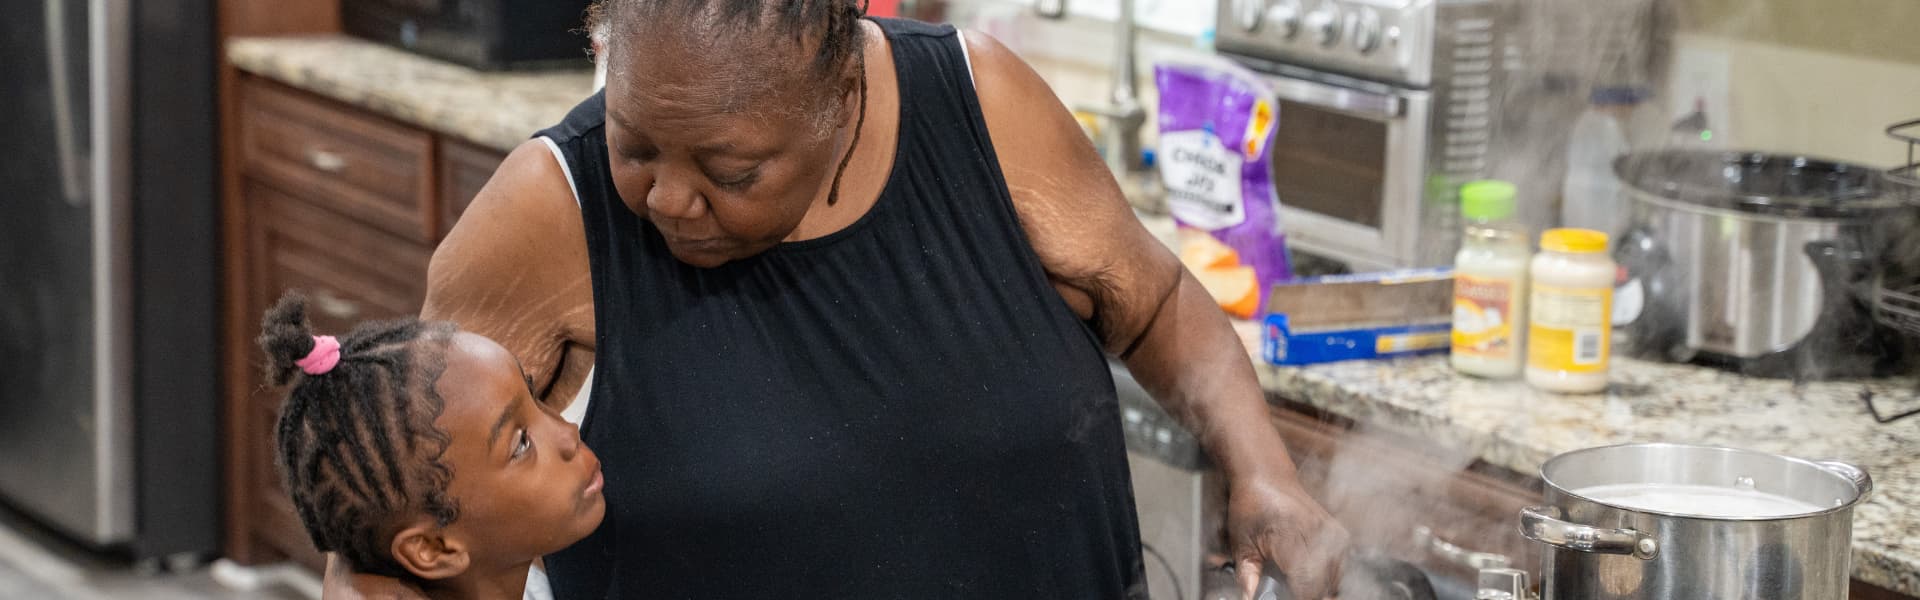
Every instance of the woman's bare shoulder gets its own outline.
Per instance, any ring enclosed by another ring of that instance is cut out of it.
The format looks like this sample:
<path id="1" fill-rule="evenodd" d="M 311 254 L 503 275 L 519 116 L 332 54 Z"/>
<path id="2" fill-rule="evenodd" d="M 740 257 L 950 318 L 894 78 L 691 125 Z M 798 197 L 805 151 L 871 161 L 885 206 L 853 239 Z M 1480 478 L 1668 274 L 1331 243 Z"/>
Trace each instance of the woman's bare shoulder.
<path id="1" fill-rule="evenodd" d="M 558 365 L 563 343 L 592 343 L 592 301 L 588 257 L 580 211 L 564 172 L 544 141 L 532 140 L 514 150 L 473 200 L 462 217 L 435 252 L 429 267 L 427 292 L 422 318 L 454 321 L 463 328 L 492 338 L 519 356 L 529 371 L 545 371 Z"/>

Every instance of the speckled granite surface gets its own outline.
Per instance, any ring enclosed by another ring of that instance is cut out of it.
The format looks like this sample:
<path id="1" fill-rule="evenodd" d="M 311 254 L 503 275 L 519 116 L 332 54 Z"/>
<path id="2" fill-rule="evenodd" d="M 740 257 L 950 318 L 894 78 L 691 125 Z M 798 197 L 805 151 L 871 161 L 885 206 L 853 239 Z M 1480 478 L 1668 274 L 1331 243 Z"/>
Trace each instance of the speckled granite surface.
<path id="1" fill-rule="evenodd" d="M 558 122 L 569 109 L 592 93 L 591 64 L 583 53 L 579 70 L 495 73 L 481 72 L 346 36 L 236 38 L 228 44 L 227 58 L 240 69 L 366 109 L 397 120 L 504 152 L 527 140 L 536 131 Z"/>
<path id="2" fill-rule="evenodd" d="M 1612 389 L 1604 396 L 1563 396 L 1536 392 L 1519 382 L 1493 382 L 1457 376 L 1440 356 L 1389 361 L 1336 363 L 1299 368 L 1257 367 L 1264 388 L 1273 396 L 1314 407 L 1361 423 L 1423 438 L 1521 473 L 1537 475 L 1539 465 L 1558 453 L 1589 447 L 1635 442 L 1673 442 L 1738 447 L 1815 459 L 1839 459 L 1867 468 L 1876 483 L 1872 497 L 1854 511 L 1854 578 L 1909 595 L 1920 596 L 1920 416 L 1880 425 L 1869 415 L 1861 394 L 1873 393 L 1882 412 L 1888 414 L 1920 407 L 1915 379 L 1810 383 L 1745 378 L 1699 367 L 1615 360 Z M 1242 323 L 1242 335 L 1252 342 L 1258 328 Z"/>

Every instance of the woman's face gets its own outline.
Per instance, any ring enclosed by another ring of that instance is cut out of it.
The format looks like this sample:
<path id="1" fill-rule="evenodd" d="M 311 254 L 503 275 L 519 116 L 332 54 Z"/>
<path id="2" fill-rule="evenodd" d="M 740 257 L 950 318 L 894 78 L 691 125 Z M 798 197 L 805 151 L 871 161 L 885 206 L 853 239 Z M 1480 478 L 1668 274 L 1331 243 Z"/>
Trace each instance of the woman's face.
<path id="1" fill-rule="evenodd" d="M 821 117 L 822 112 L 843 112 L 846 102 L 822 101 L 821 94 L 836 94 L 811 76 L 811 63 L 786 45 L 769 44 L 766 52 L 720 51 L 727 43 L 690 50 L 670 36 L 632 36 L 613 45 L 607 94 L 607 135 L 613 179 L 624 204 L 659 228 L 676 259 L 695 266 L 712 267 L 758 254 L 788 238 L 814 203 L 823 199 L 839 155 L 834 128 L 844 117 Z"/>
<path id="2" fill-rule="evenodd" d="M 485 337 L 461 331 L 449 345 L 445 369 L 436 386 L 445 404 L 436 424 L 451 438 L 442 459 L 454 473 L 447 492 L 459 505 L 459 516 L 448 528 L 449 533 L 479 542 L 467 544 L 478 562 L 512 564 L 563 549 L 594 531 L 604 516 L 603 480 L 597 456 L 581 442 L 578 429 L 533 397 L 519 364 L 506 349 Z"/>

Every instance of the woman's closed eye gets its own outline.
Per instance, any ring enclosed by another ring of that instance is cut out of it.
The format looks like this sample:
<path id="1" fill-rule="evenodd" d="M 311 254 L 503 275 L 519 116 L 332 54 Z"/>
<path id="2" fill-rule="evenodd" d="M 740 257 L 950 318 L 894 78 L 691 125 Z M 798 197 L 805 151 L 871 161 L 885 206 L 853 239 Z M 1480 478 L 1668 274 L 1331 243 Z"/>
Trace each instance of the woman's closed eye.
<path id="1" fill-rule="evenodd" d="M 708 174 L 709 179 L 722 188 L 738 189 L 748 187 L 758 179 L 758 170 L 750 170 L 735 174 Z"/>

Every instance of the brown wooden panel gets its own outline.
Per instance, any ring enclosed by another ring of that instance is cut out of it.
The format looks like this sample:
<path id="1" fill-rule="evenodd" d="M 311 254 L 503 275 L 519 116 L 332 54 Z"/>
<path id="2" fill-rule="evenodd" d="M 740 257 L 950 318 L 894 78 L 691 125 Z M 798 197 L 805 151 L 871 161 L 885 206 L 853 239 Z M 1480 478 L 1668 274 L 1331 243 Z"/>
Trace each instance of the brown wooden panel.
<path id="1" fill-rule="evenodd" d="M 340 31 L 339 0 L 219 0 L 218 6 L 221 37 L 277 35 L 332 32 Z"/>
<path id="2" fill-rule="evenodd" d="M 441 143 L 438 165 L 440 198 L 439 233 L 442 238 L 450 231 L 460 215 L 505 159 L 504 155 L 492 150 L 452 140 L 446 140 Z"/>
<path id="3" fill-rule="evenodd" d="M 430 253 L 425 245 L 364 224 L 262 180 L 248 178 L 241 189 L 251 219 L 247 239 L 247 301 L 253 322 L 286 290 L 299 289 L 309 294 L 309 317 L 318 333 L 344 334 L 361 321 L 416 315 L 424 296 L 426 264 Z M 242 544 L 246 560 L 254 563 L 288 557 L 318 569 L 323 564 L 292 509 L 273 462 L 275 455 L 273 432 L 284 389 L 267 386 L 260 373 L 262 360 L 256 350 L 246 356 L 239 427 L 228 431 L 239 451 L 228 458 L 240 464 L 228 469 L 233 498 L 243 505 L 236 511 L 248 520 L 235 525 L 242 532 L 229 538 Z"/>
<path id="4" fill-rule="evenodd" d="M 1540 550 L 1518 534 L 1518 509 L 1539 500 L 1535 491 L 1470 470 L 1472 458 L 1413 439 L 1382 433 L 1359 433 L 1344 424 L 1326 421 L 1283 408 L 1274 408 L 1273 419 L 1296 462 L 1303 485 L 1349 529 L 1356 546 L 1384 551 L 1390 555 L 1472 580 L 1470 569 L 1445 562 L 1415 542 L 1414 529 L 1425 526 L 1441 538 L 1470 550 L 1503 554 L 1516 561 L 1515 567 L 1532 569 L 1539 564 Z"/>
<path id="5" fill-rule="evenodd" d="M 423 242 L 431 242 L 438 237 L 436 199 L 433 192 L 433 140 L 429 134 L 259 79 L 248 79 L 241 93 L 243 160 L 247 173 L 301 193 L 366 224 Z"/>
<path id="6" fill-rule="evenodd" d="M 1897 593 L 1890 590 L 1855 580 L 1852 580 L 1849 595 L 1850 600 L 1912 600 L 1917 597 Z"/>

